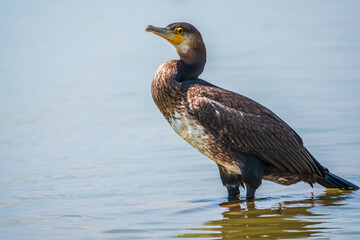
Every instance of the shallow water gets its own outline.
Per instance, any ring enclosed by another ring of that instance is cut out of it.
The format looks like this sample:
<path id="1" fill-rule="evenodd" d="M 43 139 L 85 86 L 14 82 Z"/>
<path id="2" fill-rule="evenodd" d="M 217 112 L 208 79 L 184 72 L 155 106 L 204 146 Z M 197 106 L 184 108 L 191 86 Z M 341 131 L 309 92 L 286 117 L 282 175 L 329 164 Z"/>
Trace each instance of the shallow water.
<path id="1" fill-rule="evenodd" d="M 360 34 L 360 4 L 356 1 L 259 1 L 252 3 L 233 1 L 222 4 L 214 1 L 180 1 L 75 1 L 3 1 L 0 10 L 0 186 L 0 239 L 160 239 L 179 238 L 228 239 L 232 237 L 247 238 L 274 238 L 355 239 L 360 236 L 360 192 L 327 191 L 316 185 L 314 189 L 303 183 L 287 187 L 265 182 L 257 192 L 257 198 L 254 205 L 242 202 L 226 203 L 226 189 L 222 187 L 215 164 L 200 154 L 174 133 L 153 104 L 150 93 L 151 80 L 158 66 L 165 61 L 177 57 L 173 47 L 162 39 L 143 31 L 147 25 L 163 26 L 175 21 L 189 21 L 199 28 L 207 45 L 208 61 L 202 78 L 215 84 L 251 97 L 271 109 L 292 126 L 302 137 L 307 147 L 320 162 L 337 174 L 360 185 L 360 166 L 357 159 L 360 154 Z"/>

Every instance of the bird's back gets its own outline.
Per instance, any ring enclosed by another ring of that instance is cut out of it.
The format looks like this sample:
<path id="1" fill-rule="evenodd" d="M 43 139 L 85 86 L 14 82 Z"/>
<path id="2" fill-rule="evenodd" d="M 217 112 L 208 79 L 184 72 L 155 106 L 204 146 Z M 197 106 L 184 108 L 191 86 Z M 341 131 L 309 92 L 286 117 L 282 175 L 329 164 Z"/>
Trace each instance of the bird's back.
<path id="1" fill-rule="evenodd" d="M 186 106 L 190 115 L 211 135 L 217 139 L 217 143 L 224 149 L 231 149 L 253 155 L 281 171 L 310 175 L 315 174 L 319 176 L 324 175 L 324 169 L 307 150 L 304 146 L 302 140 L 296 132 L 270 110 L 258 103 L 242 95 L 220 88 L 200 79 L 195 80 L 186 80 L 181 83 L 181 92 L 185 99 Z"/>

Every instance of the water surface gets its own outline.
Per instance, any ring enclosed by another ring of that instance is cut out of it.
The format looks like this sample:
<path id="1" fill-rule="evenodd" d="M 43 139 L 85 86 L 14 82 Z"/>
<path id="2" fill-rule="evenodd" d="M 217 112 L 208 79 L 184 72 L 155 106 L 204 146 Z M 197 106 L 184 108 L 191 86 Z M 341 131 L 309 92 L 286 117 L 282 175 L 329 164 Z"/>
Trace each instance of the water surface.
<path id="1" fill-rule="evenodd" d="M 293 127 L 302 137 L 307 147 L 318 160 L 339 175 L 360 185 L 360 31 L 360 4 L 356 1 L 258 1 L 250 3 L 243 1 L 230 1 L 226 3 L 195 1 L 57 1 L 3 1 L 0 13 L 0 187 L 0 239 L 167 239 L 171 238 L 226 239 L 233 237 L 254 238 L 283 238 L 354 239 L 359 237 L 360 197 L 358 192 L 349 193 L 325 190 L 318 186 L 313 189 L 304 182 L 288 187 L 265 182 L 257 192 L 257 199 L 253 205 L 242 202 L 226 204 L 226 189 L 222 187 L 215 164 L 195 150 L 173 132 L 152 102 L 150 91 L 151 80 L 158 66 L 169 59 L 177 58 L 174 48 L 161 38 L 144 32 L 146 25 L 164 26 L 175 21 L 189 21 L 201 30 L 208 52 L 208 61 L 202 78 L 215 84 L 248 96 L 270 108 Z"/>

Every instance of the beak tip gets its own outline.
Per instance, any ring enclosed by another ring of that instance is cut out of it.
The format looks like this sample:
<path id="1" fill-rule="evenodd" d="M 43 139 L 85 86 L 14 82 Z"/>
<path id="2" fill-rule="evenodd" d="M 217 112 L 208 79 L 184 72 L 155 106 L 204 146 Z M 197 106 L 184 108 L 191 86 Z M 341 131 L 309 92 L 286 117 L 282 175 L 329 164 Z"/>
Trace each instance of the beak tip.
<path id="1" fill-rule="evenodd" d="M 145 30 L 145 32 L 150 32 L 152 27 L 151 25 L 148 25 Z"/>

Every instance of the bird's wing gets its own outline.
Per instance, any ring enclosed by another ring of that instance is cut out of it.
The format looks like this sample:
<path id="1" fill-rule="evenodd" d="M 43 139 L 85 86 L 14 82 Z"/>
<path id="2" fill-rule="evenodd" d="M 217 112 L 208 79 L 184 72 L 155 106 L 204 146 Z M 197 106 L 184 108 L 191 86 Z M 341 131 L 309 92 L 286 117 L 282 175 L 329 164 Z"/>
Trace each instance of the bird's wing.
<path id="1" fill-rule="evenodd" d="M 210 87 L 212 91 L 204 91 L 204 85 L 199 92 L 194 88 L 189 88 L 187 92 L 189 111 L 206 129 L 219 138 L 219 140 L 242 152 L 247 152 L 272 165 L 283 171 L 323 175 L 323 170 L 321 166 L 306 149 L 303 145 L 301 138 L 284 122 L 269 110 L 256 102 L 243 96 L 222 89 Z"/>

